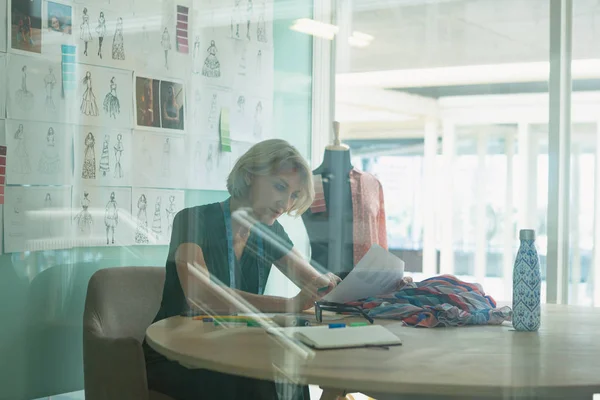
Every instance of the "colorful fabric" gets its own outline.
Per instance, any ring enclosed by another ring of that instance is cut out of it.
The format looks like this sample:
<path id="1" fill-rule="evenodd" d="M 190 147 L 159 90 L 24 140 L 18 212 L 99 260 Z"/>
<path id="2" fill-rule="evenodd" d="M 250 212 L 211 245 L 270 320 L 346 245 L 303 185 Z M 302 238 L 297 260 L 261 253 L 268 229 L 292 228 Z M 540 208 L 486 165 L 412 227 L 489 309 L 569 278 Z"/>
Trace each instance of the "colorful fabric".
<path id="1" fill-rule="evenodd" d="M 511 320 L 512 312 L 510 307 L 497 308 L 495 300 L 484 292 L 480 284 L 466 283 L 451 275 L 441 275 L 416 283 L 409 283 L 399 291 L 393 294 L 374 297 L 351 303 L 350 304 L 362 307 L 371 317 L 402 320 L 407 325 L 422 327 L 453 326 L 497 324 Z"/>
<path id="2" fill-rule="evenodd" d="M 369 173 L 360 171 L 354 168 L 350 172 L 350 180 L 352 197 L 353 215 L 353 228 L 354 266 L 358 263 L 368 251 L 373 244 L 377 244 L 387 250 L 388 246 L 387 241 L 386 221 L 383 190 L 380 182 L 375 176 Z"/>

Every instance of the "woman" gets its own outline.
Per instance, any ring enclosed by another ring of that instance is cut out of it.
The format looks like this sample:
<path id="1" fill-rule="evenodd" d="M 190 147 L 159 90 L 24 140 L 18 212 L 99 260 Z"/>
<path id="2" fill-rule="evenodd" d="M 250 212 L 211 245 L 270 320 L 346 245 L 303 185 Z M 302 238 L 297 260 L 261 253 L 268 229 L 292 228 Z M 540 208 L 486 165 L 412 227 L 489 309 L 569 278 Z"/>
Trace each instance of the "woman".
<path id="1" fill-rule="evenodd" d="M 117 86 L 115 81 L 115 77 L 113 76 L 110 81 L 109 88 L 110 88 L 109 92 L 105 97 L 103 104 L 104 111 L 109 114 L 109 116 L 115 119 L 120 112 L 120 103 L 116 91 Z"/>
<path id="2" fill-rule="evenodd" d="M 115 60 L 125 60 L 124 44 L 123 29 L 123 21 L 121 17 L 118 17 L 115 32 L 113 39 L 112 48 L 112 58 Z"/>
<path id="3" fill-rule="evenodd" d="M 110 243 L 114 244 L 115 234 L 115 228 L 118 224 L 119 220 L 118 211 L 118 207 L 117 203 L 115 199 L 115 193 L 111 191 L 110 199 L 105 208 L 105 216 L 106 238 L 106 242 L 109 246 L 109 236 L 112 235 Z"/>
<path id="4" fill-rule="evenodd" d="M 93 93 L 91 72 L 87 71 L 85 76 L 82 80 L 83 85 L 85 86 L 85 90 L 83 94 L 81 103 L 80 108 L 81 113 L 85 115 L 92 116 L 99 116 L 99 111 L 97 106 L 95 94 Z"/>
<path id="5" fill-rule="evenodd" d="M 42 153 L 42 155 L 38 164 L 38 172 L 45 174 L 55 174 L 59 172 L 60 168 L 60 159 L 59 154 L 55 147 L 55 133 L 53 127 L 49 127 L 46 138 L 46 147 Z"/>
<path id="6" fill-rule="evenodd" d="M 82 179 L 96 179 L 95 166 L 95 139 L 92 133 L 93 132 L 89 132 L 85 139 L 84 143 L 85 147 L 84 154 L 84 160 L 82 170 Z"/>
<path id="7" fill-rule="evenodd" d="M 104 38 L 106 35 L 106 21 L 104 15 L 105 14 L 101 11 L 99 15 L 98 22 L 98 24 L 96 28 L 96 31 L 98 35 L 99 45 L 98 51 L 98 55 L 102 60 L 102 46 Z"/>
<path id="8" fill-rule="evenodd" d="M 83 8 L 82 22 L 80 26 L 80 39 L 83 40 L 85 45 L 84 50 L 84 55 L 87 56 L 88 44 L 91 40 L 92 42 L 92 37 L 90 28 L 89 23 L 89 17 L 87 8 Z"/>
<path id="9" fill-rule="evenodd" d="M 173 86 L 169 84 L 167 91 L 167 95 L 164 100 L 162 106 L 162 127 L 170 129 L 181 129 L 180 122 L 179 110 L 179 106 L 176 100 Z"/>
<path id="10" fill-rule="evenodd" d="M 15 156 L 16 154 L 17 160 L 15 163 L 14 172 L 21 174 L 29 174 L 31 171 L 31 167 L 30 162 L 25 135 L 24 134 L 24 128 L 23 124 L 19 124 L 18 128 L 14 135 L 14 139 L 18 141 L 16 145 Z"/>
<path id="11" fill-rule="evenodd" d="M 171 48 L 170 35 L 167 28 L 165 26 L 161 39 L 161 45 L 164 51 L 165 67 L 167 70 L 169 69 L 168 64 L 168 53 Z"/>
<path id="12" fill-rule="evenodd" d="M 303 259 L 277 220 L 284 213 L 299 216 L 310 206 L 314 197 L 311 169 L 296 149 L 283 140 L 273 139 L 256 144 L 237 161 L 227 180 L 227 187 L 231 197 L 224 202 L 183 209 L 175 216 L 169 252 L 166 264 L 166 278 L 161 306 L 155 319 L 157 321 L 190 311 L 237 311 L 222 294 L 232 295 L 243 299 L 262 312 L 298 312 L 310 308 L 314 302 L 337 285 L 340 279 L 332 274 L 322 275 Z M 192 370 L 167 360 L 144 343 L 149 388 L 179 399 L 213 398 L 226 399 L 277 399 L 274 383 L 233 376 L 205 370 Z M 263 294 L 272 263 L 303 290 L 293 298 L 269 296 Z M 272 240 L 264 240 L 255 229 L 256 225 L 249 229 L 231 216 L 239 209 L 248 209 L 260 227 L 278 239 L 279 246 Z"/>

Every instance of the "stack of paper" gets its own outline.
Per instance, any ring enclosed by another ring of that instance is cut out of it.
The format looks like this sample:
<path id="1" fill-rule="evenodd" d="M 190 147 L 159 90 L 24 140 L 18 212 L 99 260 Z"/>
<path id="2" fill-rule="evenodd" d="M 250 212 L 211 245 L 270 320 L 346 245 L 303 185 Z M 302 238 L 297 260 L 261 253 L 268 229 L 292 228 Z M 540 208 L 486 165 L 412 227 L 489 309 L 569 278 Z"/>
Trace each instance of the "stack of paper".
<path id="1" fill-rule="evenodd" d="M 374 244 L 363 258 L 359 262 L 346 278 L 333 290 L 322 299 L 322 300 L 339 303 L 344 303 L 368 297 L 391 293 L 395 291 L 404 274 L 404 262 L 400 259 L 378 245 Z"/>

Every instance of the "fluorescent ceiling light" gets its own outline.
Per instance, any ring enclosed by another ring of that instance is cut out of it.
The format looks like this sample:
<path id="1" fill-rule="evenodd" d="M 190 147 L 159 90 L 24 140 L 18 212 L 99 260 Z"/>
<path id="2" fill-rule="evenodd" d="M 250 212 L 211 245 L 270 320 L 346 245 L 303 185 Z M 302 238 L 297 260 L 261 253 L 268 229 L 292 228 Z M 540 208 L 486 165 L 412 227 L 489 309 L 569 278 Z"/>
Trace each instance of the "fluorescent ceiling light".
<path id="1" fill-rule="evenodd" d="M 348 37 L 348 44 L 353 47 L 363 48 L 368 46 L 374 38 L 373 36 L 361 32 L 355 31 L 352 34 L 352 36 Z"/>
<path id="2" fill-rule="evenodd" d="M 514 63 L 487 65 L 476 65 L 415 69 L 391 70 L 336 74 L 336 84 L 347 87 L 363 86 L 381 88 L 416 87 L 423 87 L 472 84 L 528 82 L 533 81 L 544 81 L 549 79 L 549 62 L 531 62 L 527 63 Z M 600 78 L 600 59 L 588 59 L 586 60 L 573 60 L 571 65 L 572 79 L 578 79 Z"/>
<path id="3" fill-rule="evenodd" d="M 289 28 L 292 30 L 308 34 L 330 40 L 333 40 L 334 36 L 338 33 L 339 29 L 337 26 L 306 18 L 302 18 L 295 21 L 293 25 Z"/>

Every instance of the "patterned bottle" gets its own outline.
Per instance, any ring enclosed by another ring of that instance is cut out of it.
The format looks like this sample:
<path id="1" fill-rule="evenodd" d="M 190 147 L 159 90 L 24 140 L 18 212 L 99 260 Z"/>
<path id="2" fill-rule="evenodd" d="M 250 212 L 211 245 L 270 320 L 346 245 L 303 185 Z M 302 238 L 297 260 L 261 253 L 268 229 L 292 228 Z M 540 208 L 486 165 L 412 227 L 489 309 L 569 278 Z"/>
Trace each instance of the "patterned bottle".
<path id="1" fill-rule="evenodd" d="M 538 331 L 540 324 L 540 309 L 541 275 L 538 254 L 535 245 L 535 232 L 532 230 L 520 230 L 520 247 L 517 254 L 514 266 L 513 275 L 513 327 L 518 331 Z"/>

